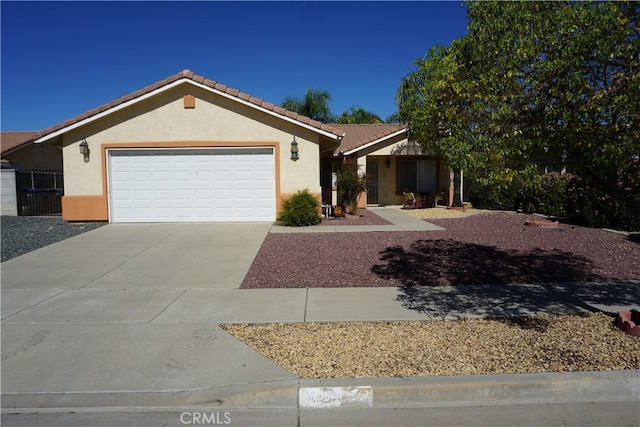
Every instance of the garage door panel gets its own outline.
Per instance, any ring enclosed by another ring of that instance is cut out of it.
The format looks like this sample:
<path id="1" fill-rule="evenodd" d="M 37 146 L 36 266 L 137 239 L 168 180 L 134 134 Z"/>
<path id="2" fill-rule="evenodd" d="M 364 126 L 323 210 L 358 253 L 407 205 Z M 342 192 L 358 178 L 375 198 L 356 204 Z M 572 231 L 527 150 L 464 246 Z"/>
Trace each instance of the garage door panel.
<path id="1" fill-rule="evenodd" d="M 273 148 L 258 148 L 252 149 L 169 150 L 114 151 L 110 153 L 110 204 L 111 218 L 113 222 L 234 221 L 270 221 L 275 219 L 275 190 Z"/>

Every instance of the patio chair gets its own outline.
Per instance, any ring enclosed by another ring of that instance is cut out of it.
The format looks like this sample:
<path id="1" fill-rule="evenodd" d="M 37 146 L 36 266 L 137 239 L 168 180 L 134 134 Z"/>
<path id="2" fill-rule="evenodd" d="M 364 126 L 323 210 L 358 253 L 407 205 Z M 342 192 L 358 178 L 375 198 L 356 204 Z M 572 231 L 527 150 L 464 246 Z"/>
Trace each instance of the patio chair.
<path id="1" fill-rule="evenodd" d="M 406 192 L 404 193 L 405 199 L 402 206 L 404 210 L 409 208 L 413 210 L 416 206 L 416 199 L 414 193 L 410 192 Z"/>

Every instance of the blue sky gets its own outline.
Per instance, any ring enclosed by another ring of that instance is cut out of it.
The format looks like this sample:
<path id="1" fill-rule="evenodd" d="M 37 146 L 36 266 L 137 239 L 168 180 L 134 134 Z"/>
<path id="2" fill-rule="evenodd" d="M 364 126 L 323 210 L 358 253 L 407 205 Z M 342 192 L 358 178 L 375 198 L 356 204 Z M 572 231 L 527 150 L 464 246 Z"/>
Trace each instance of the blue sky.
<path id="1" fill-rule="evenodd" d="M 413 63 L 435 44 L 449 45 L 451 41 L 466 34 L 466 10 L 459 1 L 443 2 L 138 2 L 13 2 L 1 1 L 1 130 L 40 130 L 63 121 L 186 69 L 270 102 L 280 104 L 286 96 L 302 96 L 307 88 L 321 88 L 332 93 L 331 110 L 338 115 L 356 104 L 385 118 L 397 111 L 393 98 L 400 79 L 413 69 Z"/>

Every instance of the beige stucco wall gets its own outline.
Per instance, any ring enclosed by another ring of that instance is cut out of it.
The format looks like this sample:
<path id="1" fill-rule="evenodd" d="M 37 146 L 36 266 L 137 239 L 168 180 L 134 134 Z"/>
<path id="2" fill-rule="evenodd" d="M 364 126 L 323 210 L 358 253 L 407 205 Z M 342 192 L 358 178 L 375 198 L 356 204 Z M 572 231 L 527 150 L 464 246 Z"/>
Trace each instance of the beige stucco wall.
<path id="1" fill-rule="evenodd" d="M 123 110 L 112 113 L 104 118 L 67 133 L 63 137 L 63 151 L 66 195 L 97 195 L 103 193 L 103 158 L 102 145 L 142 143 L 174 143 L 181 146 L 189 146 L 188 142 L 208 143 L 212 146 L 219 146 L 227 143 L 250 142 L 255 146 L 279 144 L 280 186 L 279 192 L 284 195 L 306 188 L 315 193 L 320 193 L 318 135 L 314 132 L 305 129 L 189 84 L 183 84 Z M 85 163 L 78 146 L 84 137 L 88 143 L 91 153 L 89 162 Z M 295 134 L 298 143 L 300 158 L 296 161 L 290 160 L 290 144 Z M 183 95 L 194 95 L 196 99 L 195 109 L 184 109 Z"/>

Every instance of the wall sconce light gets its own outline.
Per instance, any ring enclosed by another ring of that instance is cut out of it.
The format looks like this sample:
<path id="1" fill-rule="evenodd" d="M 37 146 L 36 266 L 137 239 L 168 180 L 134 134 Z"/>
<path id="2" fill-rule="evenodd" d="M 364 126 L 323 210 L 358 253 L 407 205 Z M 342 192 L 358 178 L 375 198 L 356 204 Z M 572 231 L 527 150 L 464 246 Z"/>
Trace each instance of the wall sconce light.
<path id="1" fill-rule="evenodd" d="M 295 161 L 296 160 L 299 158 L 299 154 L 298 145 L 297 141 L 295 139 L 295 135 L 294 138 L 292 142 L 291 143 L 291 159 Z"/>
<path id="2" fill-rule="evenodd" d="M 388 157 L 387 157 L 385 162 L 386 168 L 390 168 L 391 166 L 391 159 Z"/>
<path id="3" fill-rule="evenodd" d="M 84 140 L 79 144 L 79 148 L 80 152 L 84 157 L 84 162 L 87 163 L 89 162 L 90 152 L 90 150 L 87 142 L 86 139 L 82 139 Z"/>

